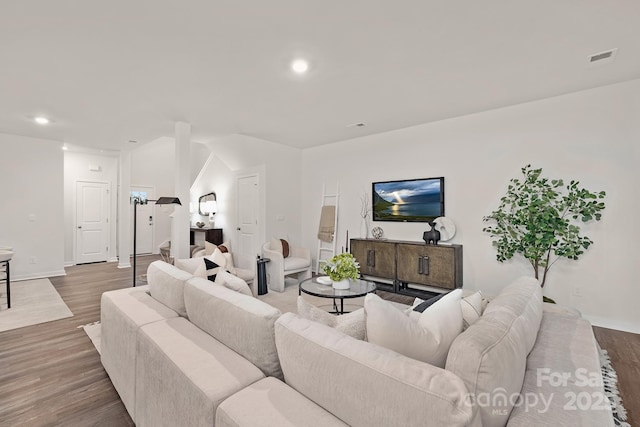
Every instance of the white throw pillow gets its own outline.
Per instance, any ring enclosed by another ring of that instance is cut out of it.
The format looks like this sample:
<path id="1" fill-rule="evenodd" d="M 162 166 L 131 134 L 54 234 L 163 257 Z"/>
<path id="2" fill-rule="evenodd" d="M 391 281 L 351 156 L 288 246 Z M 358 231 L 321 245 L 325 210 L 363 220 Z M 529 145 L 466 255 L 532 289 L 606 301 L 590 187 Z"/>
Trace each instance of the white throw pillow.
<path id="1" fill-rule="evenodd" d="M 215 283 L 223 286 L 235 291 L 249 296 L 253 296 L 251 291 L 249 287 L 246 282 L 242 279 L 224 270 L 220 270 L 216 276 Z"/>
<path id="2" fill-rule="evenodd" d="M 460 302 L 462 293 L 461 289 L 456 289 L 443 297 L 423 312 L 417 322 L 413 320 L 403 312 L 390 303 L 373 294 L 367 294 L 364 305 L 366 314 L 366 332 L 368 341 L 407 356 L 439 367 L 444 368 L 449 348 L 454 339 L 461 333 L 463 320 Z"/>
<path id="3" fill-rule="evenodd" d="M 482 296 L 480 291 L 476 292 L 461 299 L 461 305 L 463 320 L 463 330 L 465 330 L 474 323 L 481 317 L 482 313 Z"/>
<path id="4" fill-rule="evenodd" d="M 365 311 L 362 308 L 349 313 L 337 316 L 329 313 L 309 303 L 300 295 L 297 300 L 297 304 L 298 314 L 302 317 L 331 327 L 347 335 L 360 340 L 364 340 L 366 331 Z"/>
<path id="5" fill-rule="evenodd" d="M 211 255 L 206 257 L 208 259 L 214 262 L 219 266 L 224 269 L 228 268 L 227 267 L 227 260 L 225 256 L 220 250 L 220 249 L 216 247 Z"/>

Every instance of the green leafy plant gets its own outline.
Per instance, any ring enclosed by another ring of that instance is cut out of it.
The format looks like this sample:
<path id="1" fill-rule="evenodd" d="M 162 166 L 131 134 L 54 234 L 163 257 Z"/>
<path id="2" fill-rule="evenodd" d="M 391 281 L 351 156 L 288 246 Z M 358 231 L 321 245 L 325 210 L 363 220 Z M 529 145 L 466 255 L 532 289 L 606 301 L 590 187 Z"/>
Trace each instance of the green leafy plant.
<path id="1" fill-rule="evenodd" d="M 331 280 L 338 281 L 349 278 L 350 279 L 357 279 L 359 275 L 359 264 L 355 259 L 351 253 L 342 253 L 332 257 L 332 258 L 326 261 L 323 267 L 323 272 L 329 276 Z"/>
<path id="2" fill-rule="evenodd" d="M 497 260 L 501 262 L 510 259 L 516 254 L 521 254 L 531 263 L 536 278 L 542 275 L 541 286 L 544 287 L 549 269 L 560 258 L 577 260 L 593 242 L 589 237 L 580 234 L 580 223 L 601 219 L 601 212 L 605 207 L 604 201 L 605 191 L 593 192 L 579 187 L 579 181 L 571 180 L 566 187 L 562 179 L 549 179 L 541 176 L 542 169 L 534 169 L 529 164 L 522 169 L 523 179 L 511 179 L 506 193 L 497 209 L 482 219 L 493 224 L 482 229 L 494 239 L 493 244 L 497 249 Z"/>

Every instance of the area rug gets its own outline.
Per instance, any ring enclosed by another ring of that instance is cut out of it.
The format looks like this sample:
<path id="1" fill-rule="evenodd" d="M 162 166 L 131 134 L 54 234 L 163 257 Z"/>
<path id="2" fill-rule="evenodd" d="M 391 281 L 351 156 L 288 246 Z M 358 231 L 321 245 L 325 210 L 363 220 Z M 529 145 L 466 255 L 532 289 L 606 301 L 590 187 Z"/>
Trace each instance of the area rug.
<path id="1" fill-rule="evenodd" d="M 630 424 L 626 422 L 627 418 L 626 410 L 619 395 L 617 374 L 613 367 L 610 359 L 606 350 L 600 349 L 600 359 L 604 386 L 605 394 L 608 398 L 611 404 L 614 421 L 615 426 L 626 427 L 630 427 Z"/>
<path id="2" fill-rule="evenodd" d="M 98 353 L 101 354 L 101 327 L 100 320 L 96 322 L 76 327 L 78 328 L 82 328 L 92 342 Z"/>
<path id="3" fill-rule="evenodd" d="M 34 279 L 36 280 L 18 281 L 11 282 L 11 308 L 7 310 L 7 304 L 6 293 L 3 292 L 0 301 L 0 332 L 52 321 L 74 316 L 48 279 Z"/>

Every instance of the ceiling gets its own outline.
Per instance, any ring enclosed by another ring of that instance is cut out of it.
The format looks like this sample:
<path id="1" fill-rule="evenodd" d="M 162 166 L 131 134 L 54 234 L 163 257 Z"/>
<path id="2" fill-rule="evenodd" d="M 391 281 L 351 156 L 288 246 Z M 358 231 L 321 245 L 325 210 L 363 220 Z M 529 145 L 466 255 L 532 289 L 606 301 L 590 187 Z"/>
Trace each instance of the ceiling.
<path id="1" fill-rule="evenodd" d="M 640 2 L 632 0 L 545 0 L 518 2 L 510 0 L 460 1 L 316 0 L 172 0 L 5 0 L 0 3 L 0 132 L 58 140 L 71 144 L 102 149 L 122 150 L 131 147 L 130 139 L 143 143 L 172 134 L 176 120 L 191 123 L 193 139 L 201 142 L 237 133 L 304 148 L 639 78 L 640 70 Z M 589 65 L 589 55 L 618 47 L 614 61 L 603 65 Z M 310 60 L 310 71 L 304 76 L 294 75 L 289 68 L 290 61 L 299 55 Z M 28 118 L 43 114 L 55 122 L 41 127 Z M 362 127 L 348 125 L 363 122 Z"/>

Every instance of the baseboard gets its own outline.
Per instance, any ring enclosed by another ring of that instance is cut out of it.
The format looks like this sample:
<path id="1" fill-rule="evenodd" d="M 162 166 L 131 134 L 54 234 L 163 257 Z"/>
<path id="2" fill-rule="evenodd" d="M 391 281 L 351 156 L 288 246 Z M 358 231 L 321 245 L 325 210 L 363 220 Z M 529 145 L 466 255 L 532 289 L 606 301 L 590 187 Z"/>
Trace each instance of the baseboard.
<path id="1" fill-rule="evenodd" d="M 109 258 L 107 262 L 118 262 L 119 260 L 119 258 L 117 257 L 111 257 L 113 258 Z"/>
<path id="2" fill-rule="evenodd" d="M 617 330 L 636 334 L 640 334 L 640 327 L 637 323 L 618 321 L 612 319 L 595 316 L 591 316 L 583 315 L 583 317 L 589 321 L 592 325 L 604 328 Z"/>
<path id="3" fill-rule="evenodd" d="M 131 263 L 129 262 L 125 263 L 121 263 L 116 267 L 119 268 L 131 268 Z"/>
<path id="4" fill-rule="evenodd" d="M 64 265 L 65 269 L 67 267 L 71 267 L 75 265 L 75 263 L 73 262 L 65 262 Z"/>
<path id="5" fill-rule="evenodd" d="M 36 273 L 28 274 L 17 275 L 11 274 L 11 281 L 20 281 L 37 279 L 64 276 L 67 274 L 64 270 L 57 270 L 59 271 L 45 272 L 40 272 Z"/>

